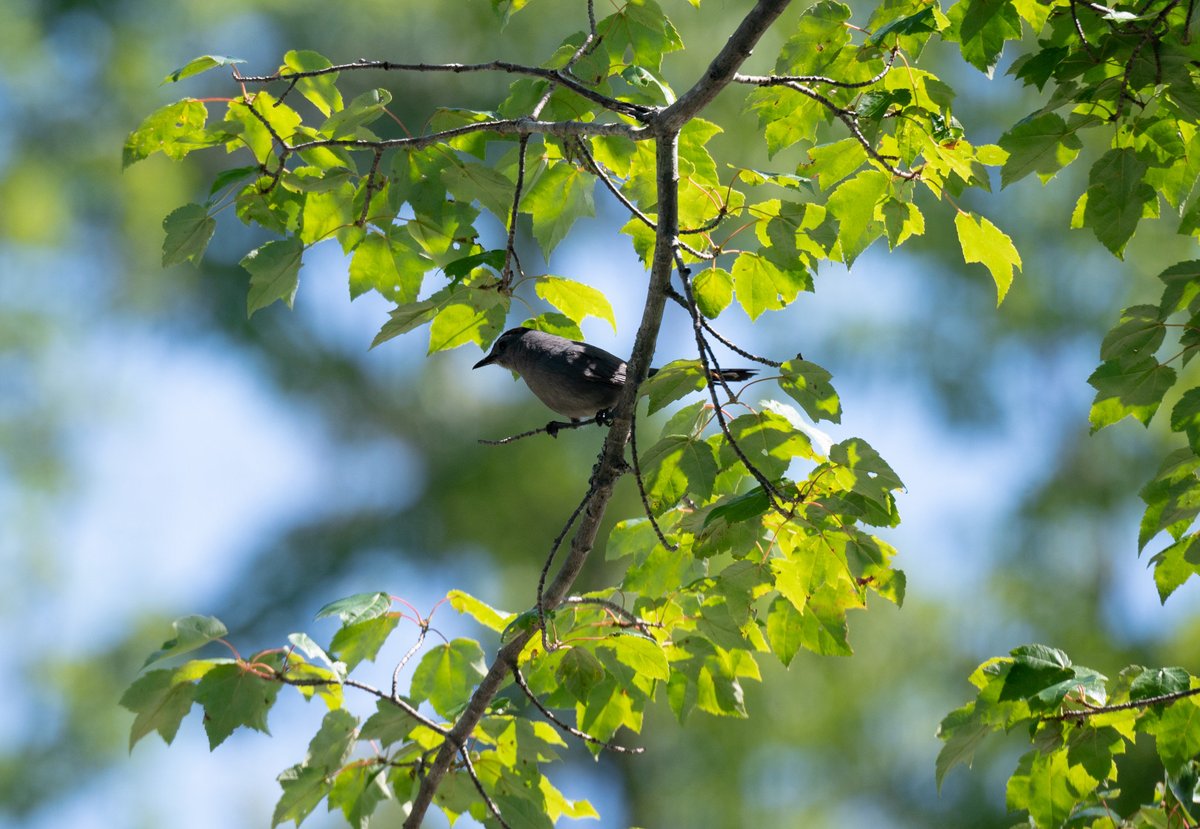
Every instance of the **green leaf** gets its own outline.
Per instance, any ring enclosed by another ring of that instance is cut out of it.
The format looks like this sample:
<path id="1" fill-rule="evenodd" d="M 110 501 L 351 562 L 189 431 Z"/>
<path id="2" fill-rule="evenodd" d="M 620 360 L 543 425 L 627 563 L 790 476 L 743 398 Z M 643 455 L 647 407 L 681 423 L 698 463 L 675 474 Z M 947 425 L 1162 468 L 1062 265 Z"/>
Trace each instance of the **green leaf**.
<path id="1" fill-rule="evenodd" d="M 581 646 L 568 649 L 555 671 L 555 676 L 559 683 L 576 699 L 582 703 L 586 702 L 593 688 L 603 680 L 605 673 L 603 666 L 591 652 Z"/>
<path id="2" fill-rule="evenodd" d="M 946 773 L 956 765 L 961 764 L 971 766 L 976 748 L 989 733 L 997 729 L 996 725 L 989 722 L 976 711 L 976 703 L 972 702 L 952 712 L 943 719 L 939 725 L 937 735 L 945 744 L 939 752 L 936 762 L 936 782 L 939 792 Z"/>
<path id="3" fill-rule="evenodd" d="M 605 638 L 600 646 L 612 650 L 618 661 L 634 670 L 638 675 L 665 681 L 670 678 L 670 670 L 666 654 L 658 642 L 637 635 L 619 635 Z"/>
<path id="4" fill-rule="evenodd" d="M 1139 551 L 1159 532 L 1167 530 L 1176 541 L 1180 540 L 1200 511 L 1200 479 L 1197 475 L 1200 459 L 1187 448 L 1174 451 L 1165 458 L 1154 479 L 1143 488 L 1139 495 L 1147 506 L 1140 525 L 1138 541 Z"/>
<path id="5" fill-rule="evenodd" d="M 503 268 L 506 260 L 506 251 L 502 249 L 492 249 L 473 254 L 455 260 L 443 266 L 443 272 L 455 282 L 460 281 L 472 273 L 475 269 L 486 266 L 498 272 Z"/>
<path id="6" fill-rule="evenodd" d="M 1069 765 L 1066 749 L 1045 754 L 1035 750 L 1022 756 L 1015 773 L 1008 780 L 1006 801 L 1009 810 L 1027 810 L 1037 826 L 1061 826 L 1070 817 L 1077 803 L 1094 790 L 1099 782 L 1090 776 L 1081 765 Z"/>
<path id="7" fill-rule="evenodd" d="M 1082 220 L 1083 225 L 1091 228 L 1099 240 L 1115 255 L 1122 256 L 1124 248 L 1142 218 L 1157 215 L 1158 196 L 1154 189 L 1144 181 L 1148 167 L 1131 148 L 1111 149 L 1095 163 L 1091 169 Z"/>
<path id="8" fill-rule="evenodd" d="M 345 625 L 363 621 L 381 616 L 387 613 L 391 607 L 391 599 L 388 593 L 382 592 L 360 593 L 326 604 L 315 615 L 315 619 L 337 616 Z"/>
<path id="9" fill-rule="evenodd" d="M 155 670 L 140 676 L 125 692 L 120 699 L 120 705 L 136 714 L 130 735 L 129 747 L 130 752 L 140 739 L 153 731 L 157 731 L 168 745 L 172 742 L 183 719 L 190 710 L 194 701 L 195 685 L 189 681 L 178 681 L 176 670 Z"/>
<path id="10" fill-rule="evenodd" d="M 310 742 L 305 761 L 286 770 L 278 778 L 284 792 L 274 810 L 272 826 L 292 819 L 298 826 L 331 791 L 334 776 L 348 761 L 358 733 L 358 720 L 343 708 L 328 712 L 319 730 Z"/>
<path id="11" fill-rule="evenodd" d="M 705 387 L 706 381 L 702 365 L 698 360 L 677 360 L 669 363 L 657 371 L 644 382 L 639 389 L 639 394 L 649 397 L 648 414 L 653 414 L 673 402 L 692 392 Z"/>
<path id="12" fill-rule="evenodd" d="M 582 217 L 595 215 L 593 192 L 595 183 L 593 177 L 584 171 L 564 161 L 551 164 L 529 189 L 522 200 L 521 211 L 532 217 L 534 236 L 547 260 L 577 220 Z"/>
<path id="13" fill-rule="evenodd" d="M 1164 603 L 1174 591 L 1184 584 L 1191 576 L 1200 574 L 1200 537 L 1194 534 L 1185 537 L 1156 554 L 1150 560 L 1154 568 L 1154 578 L 1160 599 Z"/>
<path id="14" fill-rule="evenodd" d="M 185 99 L 160 108 L 144 119 L 141 125 L 128 136 L 123 151 L 123 169 L 157 152 L 162 152 L 168 157 L 178 161 L 192 151 L 215 145 L 225 139 L 223 134 L 210 133 L 205 127 L 208 115 L 204 102 L 192 99 Z"/>
<path id="15" fill-rule="evenodd" d="M 474 288 L 462 288 L 451 295 L 451 300 L 437 310 L 430 327 L 429 353 L 452 349 L 473 342 L 486 349 L 501 332 L 504 326 L 510 301 L 509 297 L 496 290 L 486 290 Z"/>
<path id="16" fill-rule="evenodd" d="M 770 605 L 767 617 L 767 636 L 773 651 L 785 667 L 789 665 L 803 644 L 803 616 L 790 601 L 781 596 L 777 596 Z"/>
<path id="17" fill-rule="evenodd" d="M 645 452 L 641 460 L 641 467 L 647 496 L 652 510 L 656 513 L 661 513 L 675 504 L 686 495 L 701 503 L 707 500 L 711 495 L 717 472 L 717 465 L 712 445 L 706 442 L 683 436 L 670 436 L 661 440 Z"/>
<path id="18" fill-rule="evenodd" d="M 606 560 L 613 560 L 632 555 L 641 558 L 657 545 L 657 537 L 648 519 L 642 518 L 621 520 L 614 526 L 609 536 L 606 546 Z"/>
<path id="19" fill-rule="evenodd" d="M 294 633 L 288 635 L 288 640 L 292 645 L 309 659 L 319 661 L 340 678 L 344 678 L 346 667 L 343 663 L 336 662 L 313 640 L 306 633 Z"/>
<path id="20" fill-rule="evenodd" d="M 718 521 L 723 521 L 727 524 L 733 524 L 752 520 L 764 514 L 770 506 L 770 501 L 764 488 L 760 485 L 743 494 L 719 502 L 707 514 L 704 521 L 705 528 Z"/>
<path id="21" fill-rule="evenodd" d="M 228 737 L 238 726 L 245 726 L 268 734 L 267 713 L 275 701 L 280 685 L 262 678 L 239 665 L 227 664 L 214 667 L 201 678 L 196 688 L 195 699 L 205 709 L 204 726 L 209 739 L 210 749 L 214 749 Z"/>
<path id="22" fill-rule="evenodd" d="M 1012 651 L 1014 658 L 1012 666 L 1005 678 L 999 697 L 999 701 L 1027 700 L 1060 683 L 1075 676 L 1070 661 L 1063 652 L 1040 645 L 1030 645 L 1018 648 Z"/>
<path id="23" fill-rule="evenodd" d="M 326 117 L 343 108 L 343 99 L 335 84 L 339 73 L 329 73 L 322 75 L 300 78 L 296 83 L 296 89 Z M 315 51 L 305 50 L 290 50 L 284 54 L 284 63 L 279 76 L 286 79 L 291 73 L 300 73 L 324 70 L 333 65 L 329 60 Z"/>
<path id="24" fill-rule="evenodd" d="M 715 267 L 709 267 L 699 272 L 691 282 L 696 305 L 701 314 L 710 319 L 715 319 L 730 305 L 733 295 L 733 277 L 728 271 Z"/>
<path id="25" fill-rule="evenodd" d="M 224 127 L 234 134 L 230 139 L 230 148 L 236 148 L 239 141 L 249 148 L 258 162 L 265 165 L 271 158 L 276 148 L 276 135 L 286 141 L 294 137 L 302 122 L 301 115 L 265 91 L 258 91 L 249 102 L 240 98 L 232 100 L 228 106 Z M 276 158 L 272 163 L 276 168 L 279 163 Z"/>
<path id="26" fill-rule="evenodd" d="M 780 368 L 781 377 L 778 382 L 782 390 L 795 400 L 814 421 L 827 420 L 839 424 L 842 412 L 839 397 L 830 382 L 832 375 L 822 367 L 801 358 L 785 362 Z"/>
<path id="27" fill-rule="evenodd" d="M 474 688 L 487 672 L 484 654 L 479 644 L 473 640 L 458 638 L 449 643 L 438 646 L 426 653 L 414 672 L 411 687 L 414 702 L 429 700 L 435 711 L 448 718 L 466 702 Z"/>
<path id="28" fill-rule="evenodd" d="M 733 265 L 732 276 L 736 295 L 741 306 L 752 321 L 768 310 L 779 310 L 785 306 L 779 297 L 779 292 L 776 286 L 776 279 L 781 273 L 778 267 L 764 257 L 754 253 L 746 252 L 738 256 Z"/>
<path id="29" fill-rule="evenodd" d="M 247 254 L 239 263 L 250 275 L 250 285 L 247 300 L 248 316 L 278 300 L 282 300 L 291 308 L 298 286 L 298 276 L 305 247 L 299 238 L 289 237 L 288 239 L 271 241 Z"/>
<path id="30" fill-rule="evenodd" d="M 889 250 L 893 250 L 912 236 L 924 235 L 925 229 L 925 218 L 915 203 L 895 199 L 887 199 L 879 209 L 883 219 L 884 229 L 889 245 Z"/>
<path id="31" fill-rule="evenodd" d="M 406 235 L 389 233 L 385 235 L 373 232 L 367 235 L 355 250 L 349 269 L 349 281 L 351 300 L 371 290 L 396 303 L 403 304 L 415 302 L 419 293 L 424 274 L 434 264 L 426 256 L 404 242 Z"/>
<path id="32" fill-rule="evenodd" d="M 1175 264 L 1159 274 L 1159 279 L 1165 283 L 1163 294 L 1160 303 L 1161 316 L 1165 318 L 1175 313 L 1186 310 L 1192 313 L 1200 311 L 1200 307 L 1194 308 L 1200 295 L 1200 260 L 1193 260 Z"/>
<path id="33" fill-rule="evenodd" d="M 348 181 L 328 190 L 316 190 L 308 192 L 304 200 L 301 216 L 300 240 L 308 245 L 325 240 L 339 231 L 352 226 L 357 220 L 359 214 L 355 211 L 354 204 L 355 189 Z"/>
<path id="34" fill-rule="evenodd" d="M 347 622 L 338 630 L 330 644 L 330 651 L 334 654 L 351 669 L 364 660 L 374 661 L 380 649 L 399 623 L 399 614 L 388 614 L 367 618 L 354 622 Z"/>
<path id="35" fill-rule="evenodd" d="M 242 182 L 247 178 L 261 174 L 261 168 L 257 165 L 248 165 L 224 170 L 215 177 L 209 191 L 210 196 L 215 195 L 229 185 Z"/>
<path id="36" fill-rule="evenodd" d="M 476 201 L 495 216 L 500 222 L 507 224 L 513 201 L 514 181 L 502 172 L 494 167 L 474 162 L 447 165 L 442 171 L 441 177 L 449 193 L 456 199 L 463 202 Z"/>
<path id="37" fill-rule="evenodd" d="M 386 764 L 380 762 L 351 764 L 342 769 L 335 779 L 328 796 L 330 809 L 340 808 L 347 822 L 356 829 L 366 829 L 370 816 L 381 801 L 391 796 L 385 781 Z"/>
<path id="38" fill-rule="evenodd" d="M 162 252 L 162 263 L 164 267 L 188 261 L 198 264 L 216 228 L 216 221 L 209 215 L 206 207 L 198 204 L 187 204 L 171 212 L 162 222 L 165 235 Z"/>
<path id="39" fill-rule="evenodd" d="M 1044 112 L 1021 121 L 1000 138 L 999 144 L 1009 154 L 1001 171 L 1002 186 L 1007 186 L 1035 171 L 1044 183 L 1053 177 L 1077 157 L 1082 146 L 1073 129 L 1055 112 Z"/>
<path id="40" fill-rule="evenodd" d="M 1022 270 L 1021 258 L 1010 238 L 984 217 L 978 217 L 971 213 L 959 212 L 955 218 L 955 226 L 966 263 L 978 262 L 984 264 L 990 272 L 997 286 L 998 298 L 997 305 L 1003 302 L 1013 278 L 1013 269 Z"/>
<path id="41" fill-rule="evenodd" d="M 535 286 L 536 294 L 556 308 L 578 325 L 589 315 L 608 321 L 616 332 L 616 321 L 614 311 L 606 296 L 598 289 L 576 281 L 556 276 L 546 276 L 536 279 Z"/>
<path id="42" fill-rule="evenodd" d="M 176 635 L 164 642 L 160 648 L 149 656 L 142 665 L 143 669 L 157 662 L 195 650 L 210 642 L 225 636 L 228 632 L 227 627 L 219 620 L 211 616 L 189 615 L 175 620 L 172 624 L 172 628 Z"/>
<path id="43" fill-rule="evenodd" d="M 183 66 L 175 70 L 163 79 L 163 84 L 176 82 L 220 66 L 229 66 L 246 62 L 245 60 L 215 55 L 205 55 L 193 59 Z"/>
<path id="44" fill-rule="evenodd" d="M 867 160 L 866 152 L 856 138 L 850 137 L 833 143 L 813 147 L 808 150 L 810 164 L 802 165 L 799 171 L 816 178 L 821 189 L 827 190 L 853 173 Z"/>
<path id="45" fill-rule="evenodd" d="M 319 129 L 322 136 L 333 139 L 350 139 L 358 137 L 359 130 L 382 116 L 387 106 L 392 100 L 391 93 L 385 89 L 372 89 L 358 95 L 342 110 L 333 112 L 326 120 Z"/>
<path id="46" fill-rule="evenodd" d="M 377 741 L 385 746 L 406 740 L 415 728 L 422 724 L 402 708 L 385 699 L 381 699 L 376 701 L 376 711 L 363 723 L 360 733 L 360 739 Z"/>
<path id="47" fill-rule="evenodd" d="M 794 458 L 815 458 L 810 439 L 804 433 L 796 429 L 783 415 L 767 410 L 740 415 L 728 423 L 728 431 L 742 452 L 768 479 L 774 480 L 782 477 Z M 739 459 L 729 441 L 720 442 L 719 459 L 722 468 L 728 468 L 737 464 Z"/>
<path id="48" fill-rule="evenodd" d="M 300 764 L 291 767 L 280 774 L 277 779 L 283 792 L 274 809 L 272 819 L 272 827 L 288 821 L 294 821 L 298 827 L 312 812 L 328 794 L 332 787 L 332 781 L 323 769 Z"/>
<path id="49" fill-rule="evenodd" d="M 903 483 L 883 458 L 862 438 L 851 438 L 832 445 L 829 454 L 830 462 L 853 472 L 853 491 L 886 507 L 890 504 L 890 493 L 903 489 Z"/>
<path id="50" fill-rule="evenodd" d="M 305 765 L 322 769 L 328 773 L 335 771 L 345 763 L 349 756 L 358 732 L 358 719 L 342 708 L 328 712 L 323 719 L 320 728 L 309 744 Z"/>
<path id="51" fill-rule="evenodd" d="M 1123 310 L 1118 324 L 1107 333 L 1101 345 L 1100 356 L 1104 361 L 1137 356 L 1142 353 L 1153 354 L 1162 342 L 1165 335 L 1165 326 L 1159 316 L 1159 307 L 1151 305 L 1136 305 Z"/>
<path id="52" fill-rule="evenodd" d="M 1200 387 L 1195 387 L 1185 392 L 1181 397 L 1172 411 L 1170 422 L 1170 427 L 1172 431 L 1185 433 L 1188 439 L 1190 449 L 1200 456 Z"/>
<path id="53" fill-rule="evenodd" d="M 399 306 L 389 313 L 389 321 L 385 323 L 372 341 L 371 348 L 431 321 L 439 308 L 439 302 L 430 299 Z"/>
<path id="54" fill-rule="evenodd" d="M 1180 699 L 1168 705 L 1146 724 L 1145 730 L 1154 736 L 1159 756 L 1169 774 L 1175 774 L 1200 753 L 1200 704 L 1195 696 Z M 1193 680 L 1192 687 L 1197 687 Z"/>
<path id="55" fill-rule="evenodd" d="M 1021 38 L 1021 20 L 1016 8 L 1009 0 L 960 0 L 947 10 L 946 15 L 951 25 L 942 35 L 946 40 L 959 43 L 963 57 L 990 78 L 1006 41 Z"/>
<path id="56" fill-rule="evenodd" d="M 502 632 L 515 617 L 515 614 L 498 611 L 480 600 L 460 590 L 451 590 L 447 595 L 450 604 L 457 612 L 469 615 L 482 625 L 497 632 Z"/>
<path id="57" fill-rule="evenodd" d="M 1131 415 L 1146 426 L 1156 412 L 1165 394 L 1176 382 L 1176 372 L 1171 368 L 1161 364 L 1151 355 L 1142 354 L 1103 362 L 1087 380 L 1097 391 L 1089 415 L 1092 433 Z"/>
<path id="58" fill-rule="evenodd" d="M 877 206 L 891 188 L 889 175 L 874 169 L 868 169 L 841 184 L 830 196 L 827 203 L 828 212 L 838 223 L 838 241 L 842 261 L 850 267 L 855 260 L 883 231 L 882 223 L 876 219 Z"/>
<path id="59" fill-rule="evenodd" d="M 1137 701 L 1169 694 L 1177 694 L 1190 688 L 1191 678 L 1189 674 L 1185 669 L 1178 667 L 1147 669 L 1140 672 L 1130 685 L 1129 696 L 1131 701 Z"/>
<path id="60" fill-rule="evenodd" d="M 585 339 L 582 329 L 575 321 L 558 312 L 547 312 L 521 322 L 523 327 L 530 328 L 559 336 L 575 341 L 581 341 Z"/>

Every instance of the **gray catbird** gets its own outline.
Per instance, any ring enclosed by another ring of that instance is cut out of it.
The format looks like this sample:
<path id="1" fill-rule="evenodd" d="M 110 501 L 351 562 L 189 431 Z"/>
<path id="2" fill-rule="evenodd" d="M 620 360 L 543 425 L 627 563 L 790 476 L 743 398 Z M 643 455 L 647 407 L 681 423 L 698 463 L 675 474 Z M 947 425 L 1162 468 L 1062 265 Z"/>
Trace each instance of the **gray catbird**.
<path id="1" fill-rule="evenodd" d="M 524 327 L 517 327 L 504 332 L 496 341 L 490 353 L 472 367 L 477 368 L 495 363 L 518 373 L 536 396 L 552 410 L 573 420 L 588 418 L 607 411 L 615 405 L 626 380 L 626 362 L 608 352 L 592 345 Z M 746 380 L 757 372 L 752 369 L 722 369 L 719 378 L 731 382 Z"/>

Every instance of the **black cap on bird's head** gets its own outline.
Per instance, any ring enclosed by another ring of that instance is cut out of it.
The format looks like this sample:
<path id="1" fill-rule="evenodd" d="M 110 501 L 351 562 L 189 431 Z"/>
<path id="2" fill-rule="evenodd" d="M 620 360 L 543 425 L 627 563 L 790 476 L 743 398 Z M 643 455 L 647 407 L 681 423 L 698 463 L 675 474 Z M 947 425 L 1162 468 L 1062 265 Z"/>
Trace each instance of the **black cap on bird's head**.
<path id="1" fill-rule="evenodd" d="M 517 327 L 505 331 L 495 342 L 490 352 L 482 359 L 474 365 L 473 369 L 496 363 L 501 360 L 512 344 L 527 332 L 534 330 L 526 327 Z"/>

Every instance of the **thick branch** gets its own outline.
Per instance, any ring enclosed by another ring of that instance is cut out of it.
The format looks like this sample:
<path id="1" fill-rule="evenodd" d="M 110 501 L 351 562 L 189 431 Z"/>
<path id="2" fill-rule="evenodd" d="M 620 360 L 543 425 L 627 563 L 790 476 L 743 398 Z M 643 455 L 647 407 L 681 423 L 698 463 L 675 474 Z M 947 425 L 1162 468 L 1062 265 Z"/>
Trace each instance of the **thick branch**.
<path id="1" fill-rule="evenodd" d="M 581 571 L 594 545 L 598 530 L 617 481 L 626 469 L 624 455 L 640 384 L 647 375 L 661 323 L 672 271 L 675 238 L 678 227 L 678 135 L 674 133 L 659 137 L 656 143 L 657 187 L 660 195 L 655 255 L 642 320 L 627 367 L 627 381 L 612 414 L 613 424 L 608 433 L 590 484 L 591 497 L 587 499 L 566 560 L 544 594 L 544 608 L 553 609 L 563 602 Z M 422 780 L 404 825 L 405 829 L 418 829 L 446 772 L 486 712 L 489 705 L 519 662 L 520 653 L 538 630 L 530 629 L 520 633 L 501 649 L 461 715 L 449 732 Z"/>
<path id="2" fill-rule="evenodd" d="M 715 97 L 733 78 L 738 69 L 750 55 L 754 47 L 763 34 L 789 5 L 790 0 L 758 0 L 754 8 L 749 12 L 712 62 L 701 79 L 677 99 L 675 103 L 660 112 L 653 122 L 657 130 L 668 132 L 678 131 L 712 101 Z"/>

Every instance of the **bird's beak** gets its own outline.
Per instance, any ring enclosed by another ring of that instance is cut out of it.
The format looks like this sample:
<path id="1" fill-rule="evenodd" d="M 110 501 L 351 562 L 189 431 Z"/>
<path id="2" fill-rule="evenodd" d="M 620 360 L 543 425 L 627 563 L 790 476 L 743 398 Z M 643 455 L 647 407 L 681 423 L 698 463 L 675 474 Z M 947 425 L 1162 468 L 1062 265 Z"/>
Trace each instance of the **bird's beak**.
<path id="1" fill-rule="evenodd" d="M 495 360 L 495 353 L 494 351 L 486 356 L 474 365 L 472 369 L 477 369 L 477 368 L 492 364 Z"/>

